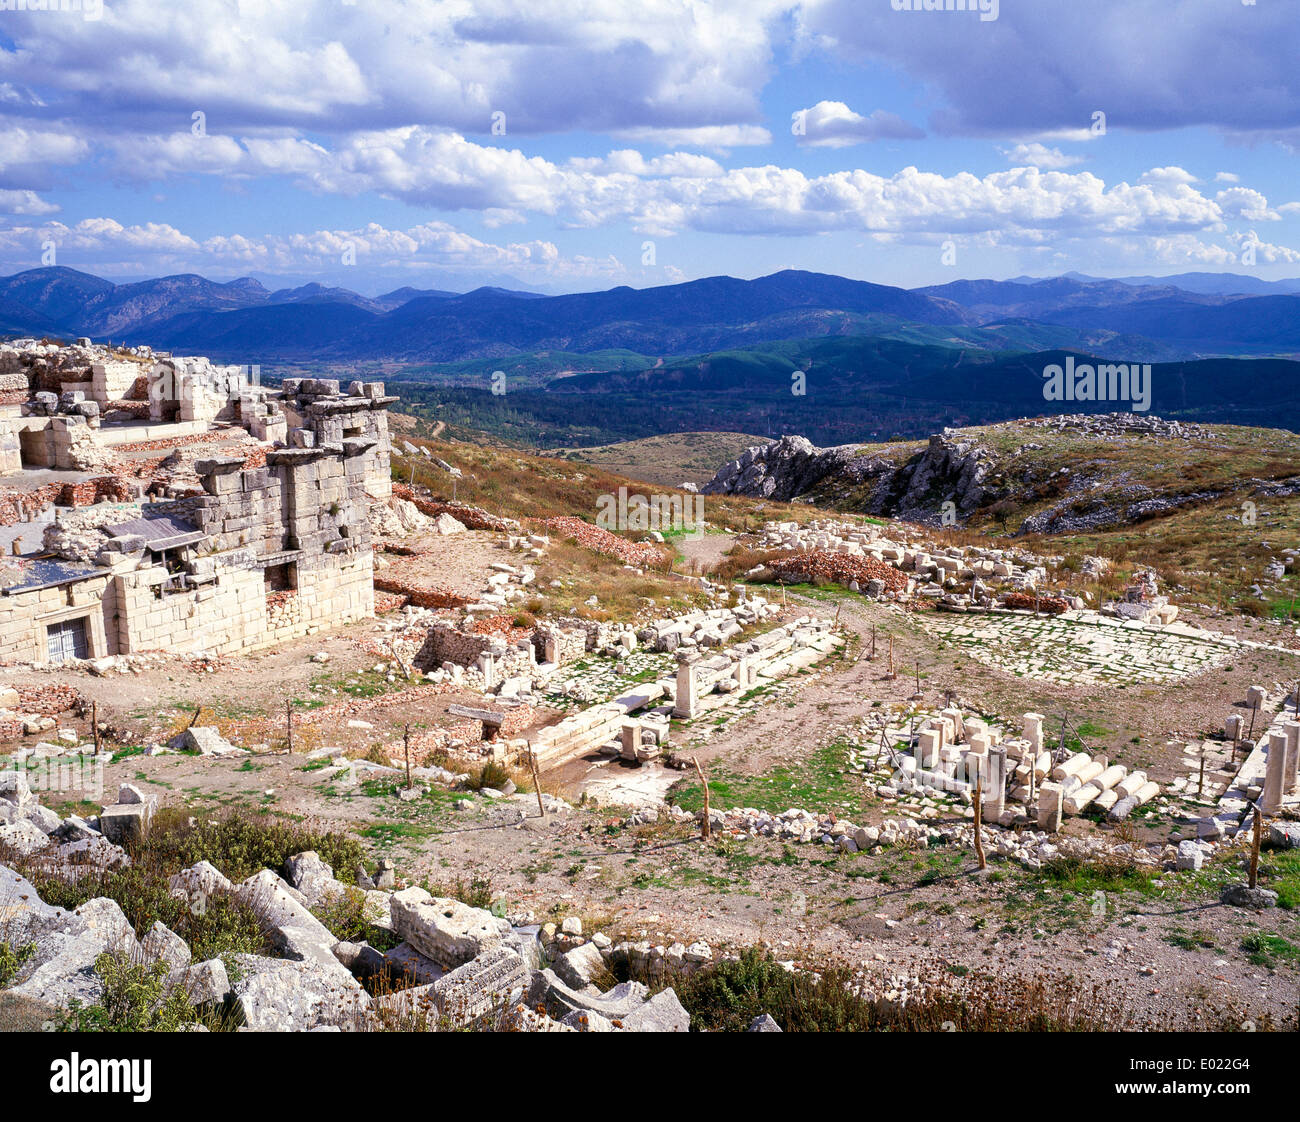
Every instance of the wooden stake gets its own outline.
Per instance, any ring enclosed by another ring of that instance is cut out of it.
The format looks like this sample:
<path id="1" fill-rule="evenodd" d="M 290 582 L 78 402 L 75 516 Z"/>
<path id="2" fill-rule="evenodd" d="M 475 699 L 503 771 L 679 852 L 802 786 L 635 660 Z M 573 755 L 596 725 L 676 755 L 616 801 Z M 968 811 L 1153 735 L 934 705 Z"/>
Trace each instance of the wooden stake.
<path id="1" fill-rule="evenodd" d="M 1201 748 L 1199 767 L 1198 790 L 1198 798 L 1203 797 L 1204 791 L 1205 757 L 1205 743 L 1203 740 Z"/>
<path id="2" fill-rule="evenodd" d="M 977 776 L 974 804 L 975 815 L 974 819 L 975 841 L 975 848 L 978 860 L 978 866 L 981 871 L 986 870 L 987 864 L 982 837 L 982 776 Z"/>
<path id="3" fill-rule="evenodd" d="M 919 659 L 916 662 L 916 693 L 921 694 L 921 685 Z"/>
<path id="4" fill-rule="evenodd" d="M 406 786 L 407 790 L 412 789 L 411 762 L 410 753 L 410 726 L 409 723 L 404 726 L 404 732 L 403 737 L 406 775 Z"/>
<path id="5" fill-rule="evenodd" d="M 92 708 L 91 721 L 94 746 L 94 755 L 99 756 L 101 749 L 100 731 L 97 717 L 97 702 L 92 701 Z"/>
<path id="6" fill-rule="evenodd" d="M 696 757 L 692 757 L 692 762 L 702 785 L 704 803 L 701 830 L 701 839 L 708 839 L 711 835 L 710 812 L 710 800 L 708 783 Z"/>
<path id="7" fill-rule="evenodd" d="M 888 678 L 892 681 L 895 677 L 893 650 L 893 638 L 891 633 L 889 640 L 889 657 Z"/>
<path id="8" fill-rule="evenodd" d="M 1262 815 L 1257 805 L 1254 809 L 1254 822 L 1251 858 L 1249 872 L 1249 888 L 1254 889 L 1257 885 L 1258 867 L 1261 843 L 1262 829 Z"/>
<path id="9" fill-rule="evenodd" d="M 287 751 L 291 756 L 293 753 L 293 735 L 292 712 L 292 704 L 290 700 L 286 699 L 285 707 L 286 713 L 287 735 Z"/>
<path id="10" fill-rule="evenodd" d="M 872 624 L 871 647 L 871 659 L 874 660 L 876 656 L 876 625 Z"/>
<path id="11" fill-rule="evenodd" d="M 203 705 L 200 703 L 196 708 L 187 728 L 193 728 L 197 723 L 203 710 Z"/>
<path id="12" fill-rule="evenodd" d="M 542 790 L 537 766 L 536 755 L 532 750 L 530 744 L 528 752 L 530 766 L 535 788 L 541 819 L 545 822 L 547 817 L 542 795 Z"/>

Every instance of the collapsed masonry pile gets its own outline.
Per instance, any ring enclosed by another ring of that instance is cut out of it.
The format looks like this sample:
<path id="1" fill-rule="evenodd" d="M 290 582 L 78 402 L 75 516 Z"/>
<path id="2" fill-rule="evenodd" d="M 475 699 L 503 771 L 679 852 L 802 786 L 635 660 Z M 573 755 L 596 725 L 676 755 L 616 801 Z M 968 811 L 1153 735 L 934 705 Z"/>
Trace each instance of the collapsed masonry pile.
<path id="1" fill-rule="evenodd" d="M 1012 592 L 1004 595 L 1001 600 L 1001 606 L 1009 610 L 1033 611 L 1040 614 L 1058 615 L 1070 610 L 1070 602 L 1062 598 L 1033 595 L 1028 593 Z"/>
<path id="2" fill-rule="evenodd" d="M 886 593 L 906 593 L 910 581 L 899 569 L 873 557 L 852 555 L 815 549 L 795 557 L 779 558 L 769 563 L 767 567 L 781 580 L 795 582 L 827 580 L 842 584 L 854 591 L 862 590 L 874 598 Z"/>
<path id="3" fill-rule="evenodd" d="M 447 515 L 453 518 L 465 528 L 507 533 L 519 531 L 519 524 L 515 520 L 493 514 L 481 508 L 466 504 L 435 500 L 406 485 L 393 483 L 392 492 L 395 497 L 411 502 L 420 513 L 434 519 L 441 515 Z"/>
<path id="4" fill-rule="evenodd" d="M 544 520 L 543 525 L 559 537 L 575 539 L 579 545 L 603 555 L 612 557 L 628 565 L 640 568 L 662 568 L 666 560 L 666 553 L 656 545 L 649 543 L 634 543 L 573 516 L 561 516 Z"/>
<path id="5" fill-rule="evenodd" d="M 1102 606 L 1102 614 L 1143 623 L 1166 625 L 1174 622 L 1178 615 L 1178 608 L 1158 592 L 1158 578 L 1154 571 L 1144 570 L 1136 573 L 1124 591 L 1121 600 Z"/>
<path id="6" fill-rule="evenodd" d="M 25 686 L 21 692 L 17 688 L 0 686 L 0 742 L 7 742 L 55 728 L 57 723 L 53 715 L 72 708 L 81 698 L 71 687 L 57 687 L 52 692 Z"/>
<path id="7" fill-rule="evenodd" d="M 29 337 L 0 343 L 0 404 L 18 404 L 24 402 L 35 392 L 60 394 L 65 383 L 84 383 L 97 385 L 115 396 L 125 396 L 153 357 L 152 349 L 146 346 L 122 348 L 95 344 L 84 338 L 71 345 L 43 342 Z"/>
<path id="8" fill-rule="evenodd" d="M 697 643 L 688 647 L 678 638 L 676 676 L 640 685 L 620 697 L 570 715 L 533 735 L 529 748 L 539 766 L 550 766 L 593 750 L 641 763 L 656 757 L 667 743 L 671 719 L 690 720 L 723 707 L 733 706 L 750 691 L 820 662 L 843 644 L 843 638 L 835 633 L 831 621 L 804 616 L 743 642 L 717 648 L 712 654 L 700 654 Z"/>
<path id="9" fill-rule="evenodd" d="M 896 523 L 887 538 L 876 525 L 821 519 L 804 524 L 767 522 L 754 547 L 761 550 L 791 550 L 814 559 L 805 563 L 802 557 L 776 559 L 766 567 L 780 574 L 798 575 L 807 572 L 838 580 L 832 573 L 841 572 L 849 578 L 849 586 L 873 598 L 885 594 L 930 598 L 958 611 L 970 605 L 990 608 L 1004 596 L 1017 591 L 1033 592 L 1047 577 L 1046 561 L 1023 550 L 953 545 L 938 546 L 915 537 Z M 758 566 L 745 576 L 762 576 L 765 566 Z M 1083 598 L 1071 598 L 1071 606 L 1083 608 Z M 861 576 L 856 575 L 854 561 L 862 562 Z M 1002 587 L 1001 596 L 991 587 L 995 584 Z"/>
<path id="10" fill-rule="evenodd" d="M 529 1031 L 687 1031 L 690 1018 L 670 988 L 651 997 L 648 987 L 633 981 L 603 992 L 595 985 L 614 963 L 655 959 L 654 949 L 597 935 L 584 942 L 577 920 L 565 920 L 563 934 L 529 925 L 414 888 L 397 891 L 392 863 L 384 860 L 373 878 L 359 867 L 354 884 L 344 884 L 314 851 L 290 856 L 281 870 L 263 869 L 237 885 L 204 860 L 169 877 L 170 893 L 200 912 L 225 899 L 251 907 L 267 941 L 269 954 L 227 954 L 196 963 L 187 942 L 160 922 L 138 934 L 114 899 L 97 896 L 71 912 L 45 903 L 29 880 L 13 868 L 0 865 L 0 908 L 8 942 L 26 949 L 6 993 L 24 1000 L 39 1017 L 57 1023 L 75 1001 L 85 1009 L 104 999 L 104 983 L 95 965 L 105 952 L 149 966 L 163 962 L 168 990 L 183 993 L 199 1012 L 222 1012 L 253 1031 L 432 1027 L 455 1028 L 475 1024 Z M 128 784 L 97 819 L 61 818 L 35 800 L 21 773 L 0 774 L 0 813 L 44 840 L 22 858 L 44 877 L 73 879 L 90 867 L 108 870 L 131 864 L 124 845 L 148 830 L 155 801 Z M 389 951 L 336 939 L 318 913 L 358 894 L 365 920 L 401 941 Z M 690 967 L 710 962 L 712 950 L 698 943 L 670 955 Z M 362 981 L 381 973 L 390 979 L 383 996 L 371 998 Z"/>
<path id="11" fill-rule="evenodd" d="M 975 849 L 974 824 L 924 822 L 905 817 L 887 818 L 878 826 L 858 826 L 846 819 L 794 809 L 777 814 L 752 807 L 710 811 L 711 828 L 715 831 L 773 838 L 795 843 L 828 845 L 841 852 L 868 852 L 876 854 L 891 846 L 950 844 Z M 1011 831 L 985 825 L 980 836 L 987 856 L 1015 861 L 1031 871 L 1041 869 L 1045 863 L 1062 858 L 1093 860 L 1108 856 L 1121 857 L 1143 866 L 1164 866 L 1175 869 L 1200 868 L 1206 856 L 1204 847 L 1197 847 L 1198 864 L 1189 864 L 1189 845 L 1116 843 L 1101 837 L 1072 837 L 1041 830 L 1026 829 Z M 694 821 L 697 816 L 672 806 L 670 816 L 681 821 Z"/>
<path id="12" fill-rule="evenodd" d="M 1054 432 L 1111 438 L 1136 437 L 1156 437 L 1168 439 L 1199 440 L 1218 439 L 1212 430 L 1190 422 L 1167 421 L 1157 416 L 1133 412 L 1123 413 L 1118 412 L 1107 414 L 1068 414 L 1016 422 L 1022 427 L 1049 430 Z"/>
<path id="13" fill-rule="evenodd" d="M 1300 715 L 1288 710 L 1286 689 L 1274 694 L 1261 685 L 1255 685 L 1247 692 L 1246 707 L 1255 712 L 1276 710 L 1273 718 L 1252 745 L 1246 740 L 1247 754 L 1231 783 L 1223 793 L 1213 813 L 1201 819 L 1196 826 L 1201 838 L 1231 837 L 1252 823 L 1252 811 L 1257 806 L 1263 814 L 1283 816 L 1300 815 Z M 1241 714 L 1232 714 L 1225 720 L 1225 735 L 1234 747 L 1243 741 L 1247 730 L 1245 719 Z M 1300 825 L 1277 823 L 1275 840 L 1280 844 L 1300 845 Z"/>
<path id="14" fill-rule="evenodd" d="M 1110 821 L 1122 821 L 1161 792 L 1142 770 L 1130 773 L 1124 765 L 1111 765 L 1106 758 L 1060 747 L 1054 752 L 1045 745 L 1042 714 L 1024 713 L 1022 735 L 1010 738 L 981 718 L 964 714 L 955 706 L 930 717 L 882 729 L 868 764 L 855 755 L 853 762 L 864 772 L 874 764 L 869 794 L 889 801 L 919 791 L 944 793 L 959 798 L 967 808 L 964 816 L 971 817 L 975 791 L 982 790 L 982 820 L 1011 827 L 1033 822 L 1051 834 L 1060 829 L 1064 815 L 1078 815 L 1089 810 L 1104 811 Z"/>

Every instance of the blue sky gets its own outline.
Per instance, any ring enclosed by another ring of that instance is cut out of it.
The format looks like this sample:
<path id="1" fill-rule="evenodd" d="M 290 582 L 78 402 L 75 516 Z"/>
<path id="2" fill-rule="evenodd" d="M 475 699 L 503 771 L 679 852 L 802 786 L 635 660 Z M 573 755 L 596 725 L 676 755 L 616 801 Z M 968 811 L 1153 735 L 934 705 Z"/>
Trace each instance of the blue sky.
<path id="1" fill-rule="evenodd" d="M 911 287 L 965 277 L 1082 272 L 1109 276 L 1201 270 L 1251 273 L 1265 279 L 1300 276 L 1300 25 L 1294 0 L 1004 0 L 987 11 L 898 11 L 905 0 L 643 0 L 529 0 L 528 4 L 447 0 L 186 0 L 79 0 L 80 11 L 17 10 L 24 0 L 0 1 L 0 271 L 13 272 L 49 261 L 121 280 L 192 271 L 222 280 L 251 274 L 270 286 L 316 281 L 372 294 L 405 285 L 459 290 L 500 283 L 553 292 L 666 283 L 721 273 L 750 277 L 793 266 Z"/>

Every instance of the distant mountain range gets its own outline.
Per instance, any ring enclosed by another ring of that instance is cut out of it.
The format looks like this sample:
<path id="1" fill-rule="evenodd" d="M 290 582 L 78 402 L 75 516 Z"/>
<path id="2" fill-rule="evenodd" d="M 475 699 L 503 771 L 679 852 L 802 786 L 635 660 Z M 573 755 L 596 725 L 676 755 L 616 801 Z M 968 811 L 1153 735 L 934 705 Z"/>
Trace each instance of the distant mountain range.
<path id="1" fill-rule="evenodd" d="M 191 273 L 120 285 L 68 268 L 40 268 L 0 279 L 0 329 L 2 333 L 95 338 L 245 362 L 341 362 L 375 358 L 410 363 L 446 363 L 556 351 L 571 353 L 623 350 L 660 358 L 757 347 L 785 340 L 843 336 L 875 336 L 989 351 L 1070 348 L 1125 360 L 1172 361 L 1219 355 L 1289 355 L 1300 352 L 1300 281 L 1265 282 L 1246 276 L 1194 273 L 1177 277 L 1107 280 L 1078 275 L 1006 281 L 970 280 L 911 290 L 792 269 L 752 280 L 716 277 L 667 286 L 550 296 L 490 287 L 463 294 L 405 287 L 373 298 L 316 284 L 274 291 L 249 278 L 219 283 Z"/>

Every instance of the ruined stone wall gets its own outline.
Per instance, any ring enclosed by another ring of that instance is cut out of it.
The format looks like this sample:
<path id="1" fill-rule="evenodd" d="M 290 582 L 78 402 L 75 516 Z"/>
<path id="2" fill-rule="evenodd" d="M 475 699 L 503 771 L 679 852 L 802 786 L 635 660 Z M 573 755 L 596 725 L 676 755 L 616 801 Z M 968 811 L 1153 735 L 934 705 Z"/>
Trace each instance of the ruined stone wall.
<path id="1" fill-rule="evenodd" d="M 533 640 L 536 658 L 540 662 L 551 661 L 558 665 L 564 665 L 581 659 L 588 649 L 588 633 L 582 629 L 567 629 L 559 627 L 538 627 L 534 633 Z"/>
<path id="2" fill-rule="evenodd" d="M 77 583 L 0 596 L 0 660 L 44 662 L 47 658 L 46 631 L 47 624 L 85 617 L 90 657 L 98 657 L 118 653 L 117 635 L 113 621 L 118 609 L 117 591 L 110 575 L 106 569 L 103 574 Z"/>
<path id="3" fill-rule="evenodd" d="M 392 495 L 390 471 L 390 442 L 386 409 L 395 398 L 385 396 L 384 383 L 352 381 L 342 390 L 338 379 L 285 379 L 282 384 L 281 404 L 288 419 L 291 438 L 295 429 L 310 435 L 310 443 L 316 447 L 339 446 L 348 441 L 363 441 L 368 447 L 362 452 L 366 490 L 371 499 L 386 500 Z"/>
<path id="4" fill-rule="evenodd" d="M 430 628 L 420 649 L 413 660 L 415 666 L 421 669 L 437 668 L 444 662 L 450 662 L 462 666 L 472 666 L 483 653 L 489 651 L 505 652 L 505 645 L 499 636 L 470 633 L 462 631 L 450 624 L 436 622 Z"/>
<path id="5" fill-rule="evenodd" d="M 238 555 L 217 571 L 215 581 L 184 591 L 164 591 L 169 574 L 162 565 L 120 575 L 120 630 L 117 644 L 123 653 L 157 650 L 185 653 L 236 653 L 260 648 L 374 615 L 371 555 L 350 555 L 333 565 L 299 569 L 297 590 L 267 592 L 261 559 L 239 550 Z"/>

